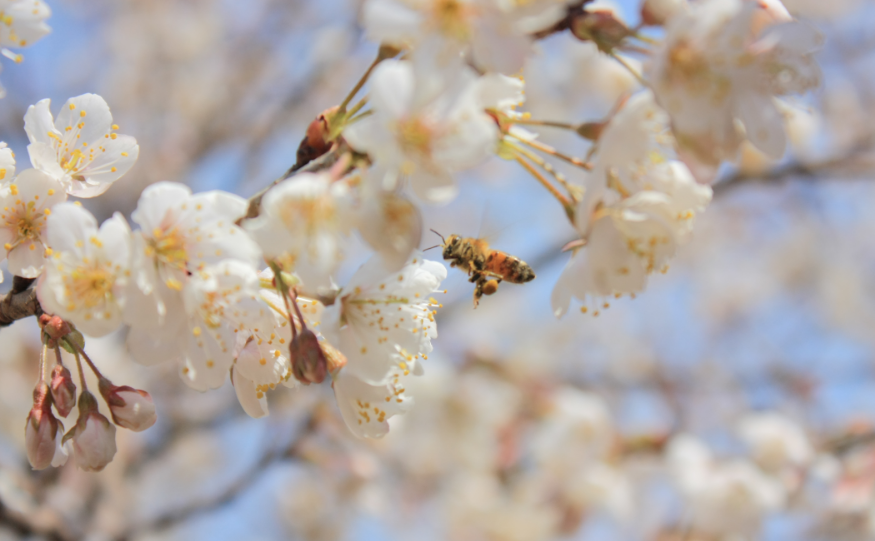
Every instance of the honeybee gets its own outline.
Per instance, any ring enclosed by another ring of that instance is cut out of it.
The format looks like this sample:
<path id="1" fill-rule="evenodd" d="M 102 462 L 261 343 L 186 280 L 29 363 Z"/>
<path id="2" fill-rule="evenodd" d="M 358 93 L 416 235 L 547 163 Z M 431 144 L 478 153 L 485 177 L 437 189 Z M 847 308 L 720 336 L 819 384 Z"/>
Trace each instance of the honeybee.
<path id="1" fill-rule="evenodd" d="M 493 295 L 497 290 L 499 284 L 503 281 L 519 284 L 526 283 L 535 279 L 535 274 L 529 265 L 520 259 L 501 251 L 490 249 L 487 241 L 479 238 L 468 237 L 464 238 L 454 234 L 445 239 L 438 231 L 431 230 L 442 239 L 443 259 L 449 261 L 452 266 L 467 271 L 469 277 L 469 281 L 475 284 L 473 299 L 475 309 L 479 304 L 480 298 L 484 295 Z"/>

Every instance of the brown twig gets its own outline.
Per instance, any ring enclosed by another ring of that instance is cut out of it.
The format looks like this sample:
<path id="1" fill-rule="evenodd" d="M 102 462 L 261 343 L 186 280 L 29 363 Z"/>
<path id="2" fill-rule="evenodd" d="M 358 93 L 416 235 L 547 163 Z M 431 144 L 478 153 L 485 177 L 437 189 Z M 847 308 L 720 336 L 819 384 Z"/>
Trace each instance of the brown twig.
<path id="1" fill-rule="evenodd" d="M 0 302 L 0 327 L 8 326 L 17 320 L 32 316 L 39 316 L 44 313 L 37 299 L 36 290 L 30 287 L 34 280 L 23 278 L 16 276 L 13 280 L 13 284 L 12 288 Z"/>

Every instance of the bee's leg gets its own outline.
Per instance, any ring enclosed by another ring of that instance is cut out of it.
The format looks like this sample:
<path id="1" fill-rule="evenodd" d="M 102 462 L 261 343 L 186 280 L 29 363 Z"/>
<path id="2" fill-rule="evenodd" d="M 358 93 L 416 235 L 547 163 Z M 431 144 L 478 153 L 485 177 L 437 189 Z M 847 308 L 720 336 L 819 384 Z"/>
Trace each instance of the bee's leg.
<path id="1" fill-rule="evenodd" d="M 482 277 L 480 277 L 476 284 L 473 295 L 473 302 L 475 310 L 478 306 L 480 300 L 483 295 L 483 286 L 486 280 Z"/>

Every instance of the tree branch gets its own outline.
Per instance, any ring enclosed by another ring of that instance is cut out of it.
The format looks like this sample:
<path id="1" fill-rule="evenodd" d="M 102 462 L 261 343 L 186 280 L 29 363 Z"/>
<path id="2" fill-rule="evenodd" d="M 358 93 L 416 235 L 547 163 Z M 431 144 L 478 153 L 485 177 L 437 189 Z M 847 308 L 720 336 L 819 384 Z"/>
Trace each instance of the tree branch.
<path id="1" fill-rule="evenodd" d="M 43 311 L 38 301 L 35 289 L 30 287 L 35 280 L 14 276 L 12 288 L 0 302 L 0 327 L 5 327 L 11 325 L 14 321 L 28 317 L 41 315 Z"/>

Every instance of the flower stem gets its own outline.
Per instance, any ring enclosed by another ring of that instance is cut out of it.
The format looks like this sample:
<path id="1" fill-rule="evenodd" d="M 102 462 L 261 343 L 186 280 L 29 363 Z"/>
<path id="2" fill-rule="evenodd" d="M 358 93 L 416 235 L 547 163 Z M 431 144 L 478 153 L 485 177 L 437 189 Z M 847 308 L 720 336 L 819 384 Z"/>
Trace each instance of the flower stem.
<path id="1" fill-rule="evenodd" d="M 61 352 L 60 347 L 56 341 L 55 347 L 54 347 L 56 358 L 56 363 L 61 366 L 63 367 L 64 366 Z"/>
<path id="2" fill-rule="evenodd" d="M 45 382 L 45 362 L 47 354 L 48 344 L 44 343 L 41 351 L 39 365 L 37 385 Z"/>
<path id="3" fill-rule="evenodd" d="M 519 163 L 537 180 L 562 204 L 569 218 L 573 220 L 574 210 L 573 203 L 551 183 L 529 162 L 522 156 L 518 154 L 515 157 L 516 161 Z"/>
<path id="4" fill-rule="evenodd" d="M 509 144 L 514 150 L 539 166 L 559 182 L 567 192 L 572 201 L 576 202 L 577 198 L 575 194 L 563 174 L 555 170 L 555 168 L 548 162 L 533 152 L 516 144 L 510 143 Z"/>
<path id="5" fill-rule="evenodd" d="M 346 115 L 346 108 L 354 97 L 364 85 L 377 65 L 384 59 L 382 53 L 377 56 L 353 88 L 341 103 L 338 109 L 338 115 Z"/>
<path id="6" fill-rule="evenodd" d="M 509 136 L 528 146 L 567 162 L 586 170 L 591 170 L 592 166 L 587 162 L 560 152 L 548 145 L 532 140 L 528 140 L 521 138 L 509 133 Z"/>
<path id="7" fill-rule="evenodd" d="M 641 74 L 634 68 L 623 58 L 619 55 L 612 51 L 609 55 L 613 58 L 619 63 L 636 78 L 641 85 L 648 87 L 648 83 L 644 80 Z"/>
<path id="8" fill-rule="evenodd" d="M 74 354 L 76 361 L 80 383 L 84 393 L 88 390 L 79 354 L 79 350 L 75 346 L 71 344 Z M 70 341 L 67 342 L 70 344 Z"/>
<path id="9" fill-rule="evenodd" d="M 576 131 L 578 126 L 569 123 L 553 121 L 549 121 L 530 119 L 513 119 L 512 124 L 531 125 L 551 127 Z"/>
<path id="10" fill-rule="evenodd" d="M 97 368 L 90 358 L 85 352 L 84 349 L 80 348 L 79 346 L 74 344 L 73 346 L 75 350 L 82 355 L 91 369 L 100 380 L 105 379 L 101 372 Z"/>

